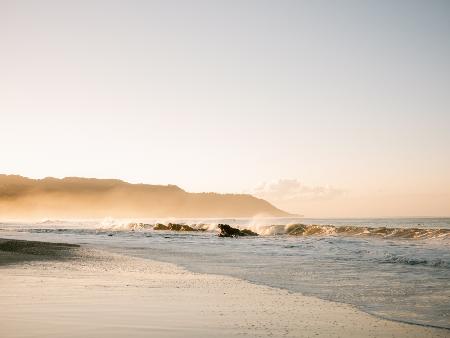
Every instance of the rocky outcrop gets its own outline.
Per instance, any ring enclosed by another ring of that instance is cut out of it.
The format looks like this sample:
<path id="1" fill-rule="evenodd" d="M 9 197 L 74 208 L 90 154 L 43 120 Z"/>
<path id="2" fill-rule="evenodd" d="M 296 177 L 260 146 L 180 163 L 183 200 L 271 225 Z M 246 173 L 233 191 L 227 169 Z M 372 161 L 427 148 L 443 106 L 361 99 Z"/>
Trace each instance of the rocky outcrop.
<path id="1" fill-rule="evenodd" d="M 166 225 L 159 223 L 153 227 L 153 230 L 157 230 L 176 231 L 200 231 L 196 229 L 195 229 L 190 226 L 183 224 L 170 223 Z"/>
<path id="2" fill-rule="evenodd" d="M 221 237 L 229 237 L 250 236 L 258 236 L 258 234 L 248 229 L 245 229 L 241 230 L 237 228 L 234 228 L 227 224 L 219 224 L 218 227 L 221 231 L 218 236 Z"/>

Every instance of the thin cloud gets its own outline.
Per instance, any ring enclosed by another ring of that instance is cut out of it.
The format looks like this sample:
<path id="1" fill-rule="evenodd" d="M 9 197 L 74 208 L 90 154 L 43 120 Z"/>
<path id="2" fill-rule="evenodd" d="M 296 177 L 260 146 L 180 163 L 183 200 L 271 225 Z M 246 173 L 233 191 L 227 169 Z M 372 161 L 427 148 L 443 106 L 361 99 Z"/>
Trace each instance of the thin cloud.
<path id="1" fill-rule="evenodd" d="M 299 201 L 316 200 L 330 200 L 343 195 L 345 191 L 329 185 L 319 186 L 312 186 L 303 184 L 299 179 L 280 179 L 279 180 L 261 183 L 252 191 L 253 195 L 275 202 Z"/>

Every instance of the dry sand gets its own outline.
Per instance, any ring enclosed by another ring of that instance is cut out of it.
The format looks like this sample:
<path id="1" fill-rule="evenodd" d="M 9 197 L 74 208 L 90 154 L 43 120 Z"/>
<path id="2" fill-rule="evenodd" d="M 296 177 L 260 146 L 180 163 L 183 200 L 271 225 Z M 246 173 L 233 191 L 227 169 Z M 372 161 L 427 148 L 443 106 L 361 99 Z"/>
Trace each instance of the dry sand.
<path id="1" fill-rule="evenodd" d="M 193 273 L 174 265 L 143 259 L 128 257 L 88 248 L 43 245 L 39 243 L 29 244 L 0 241 L 0 338 L 17 337 L 181 337 L 409 337 L 450 337 L 450 331 L 405 324 L 380 319 L 360 311 L 351 306 L 321 300 L 228 277 Z"/>

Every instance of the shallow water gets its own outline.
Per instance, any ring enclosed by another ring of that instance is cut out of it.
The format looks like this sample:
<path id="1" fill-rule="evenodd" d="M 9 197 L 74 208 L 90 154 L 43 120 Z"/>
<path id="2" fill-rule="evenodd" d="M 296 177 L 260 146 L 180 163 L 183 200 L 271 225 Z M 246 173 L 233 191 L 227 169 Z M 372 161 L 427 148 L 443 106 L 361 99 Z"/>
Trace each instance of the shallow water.
<path id="1" fill-rule="evenodd" d="M 437 236 L 429 238 L 405 236 L 373 236 L 364 231 L 339 233 L 326 231 L 312 235 L 292 236 L 284 234 L 241 238 L 218 238 L 214 229 L 217 223 L 227 223 L 265 232 L 270 224 L 284 225 L 294 223 L 340 226 L 434 229 L 450 230 L 450 219 L 350 219 L 346 220 L 292 219 L 183 220 L 190 224 L 206 223 L 211 231 L 182 233 L 153 231 L 150 227 L 131 225 L 127 222 L 108 220 L 101 222 L 73 222 L 51 221 L 31 224 L 7 223 L 0 224 L 0 237 L 55 241 L 94 245 L 125 254 L 176 263 L 196 272 L 214 273 L 234 276 L 257 283 L 281 288 L 325 299 L 352 304 L 368 312 L 385 318 L 419 324 L 450 328 L 450 241 L 448 236 Z M 286 227 L 280 225 L 275 232 Z M 152 224 L 156 220 L 146 220 Z"/>

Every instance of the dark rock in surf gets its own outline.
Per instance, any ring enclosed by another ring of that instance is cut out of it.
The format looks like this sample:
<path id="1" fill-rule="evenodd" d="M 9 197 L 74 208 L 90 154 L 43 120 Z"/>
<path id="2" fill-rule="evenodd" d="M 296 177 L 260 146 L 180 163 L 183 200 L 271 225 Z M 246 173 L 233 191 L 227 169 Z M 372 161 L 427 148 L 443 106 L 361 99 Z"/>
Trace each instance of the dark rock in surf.
<path id="1" fill-rule="evenodd" d="M 190 226 L 184 224 L 170 223 L 167 225 L 163 225 L 165 224 L 157 223 L 153 228 L 153 230 L 159 230 L 178 231 L 198 231 L 197 229 L 193 228 Z"/>
<path id="2" fill-rule="evenodd" d="M 168 224 L 169 230 L 176 231 L 196 231 L 196 229 L 195 229 L 190 226 L 183 224 L 170 223 Z"/>
<path id="3" fill-rule="evenodd" d="M 250 236 L 258 236 L 258 234 L 250 230 L 246 229 L 241 230 L 230 226 L 227 224 L 219 224 L 218 227 L 221 231 L 218 236 L 221 237 L 229 237 Z"/>
<path id="4" fill-rule="evenodd" d="M 242 230 L 241 231 L 242 235 L 245 236 L 258 236 L 259 234 L 248 229 L 244 229 Z"/>
<path id="5" fill-rule="evenodd" d="M 153 228 L 153 230 L 169 230 L 168 227 L 163 224 L 160 223 L 156 224 Z"/>

